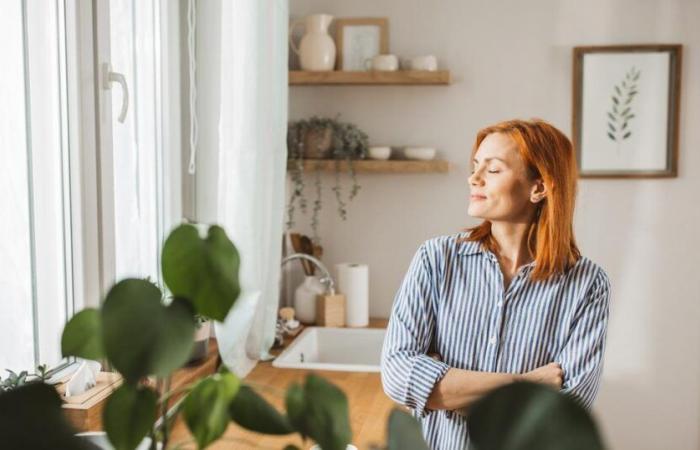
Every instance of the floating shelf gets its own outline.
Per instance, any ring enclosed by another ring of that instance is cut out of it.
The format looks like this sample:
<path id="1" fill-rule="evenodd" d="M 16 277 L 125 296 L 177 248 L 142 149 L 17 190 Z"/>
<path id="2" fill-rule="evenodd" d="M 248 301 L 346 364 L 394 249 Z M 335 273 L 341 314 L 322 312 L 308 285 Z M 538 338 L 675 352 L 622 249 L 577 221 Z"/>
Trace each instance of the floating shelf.
<path id="1" fill-rule="evenodd" d="M 353 165 L 356 173 L 445 173 L 449 171 L 449 162 L 442 160 L 421 161 L 409 160 L 354 160 Z M 316 170 L 317 164 L 320 164 L 320 170 L 327 172 L 335 172 L 336 166 L 336 160 L 303 160 L 304 172 Z M 340 168 L 342 172 L 347 172 L 349 169 L 347 161 L 341 159 L 340 164 Z M 290 160 L 287 164 L 288 170 L 294 166 L 295 162 Z"/>
<path id="2" fill-rule="evenodd" d="M 289 71 L 289 85 L 446 85 L 450 84 L 450 72 L 446 70 L 436 71 L 409 71 L 402 70 L 398 71 Z"/>

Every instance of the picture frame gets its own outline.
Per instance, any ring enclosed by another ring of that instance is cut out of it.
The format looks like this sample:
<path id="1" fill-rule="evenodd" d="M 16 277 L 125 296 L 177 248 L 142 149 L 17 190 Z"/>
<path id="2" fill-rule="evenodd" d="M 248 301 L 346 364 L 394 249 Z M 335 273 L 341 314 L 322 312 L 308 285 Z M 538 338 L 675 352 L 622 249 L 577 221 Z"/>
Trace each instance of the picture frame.
<path id="1" fill-rule="evenodd" d="M 388 30 L 388 18 L 338 18 L 335 23 L 336 65 L 337 70 L 350 71 L 366 71 L 365 60 L 379 54 L 385 54 L 389 53 Z"/>
<path id="2" fill-rule="evenodd" d="M 581 178 L 646 178 L 677 177 L 682 53 L 682 44 L 648 44 L 643 45 L 588 46 L 573 47 L 573 95 L 572 138 Z"/>

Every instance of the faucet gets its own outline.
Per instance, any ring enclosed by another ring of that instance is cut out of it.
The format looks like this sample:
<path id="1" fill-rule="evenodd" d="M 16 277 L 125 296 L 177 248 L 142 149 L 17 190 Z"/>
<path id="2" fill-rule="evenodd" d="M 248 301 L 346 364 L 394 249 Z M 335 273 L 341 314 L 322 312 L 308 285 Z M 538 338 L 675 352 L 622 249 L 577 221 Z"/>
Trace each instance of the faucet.
<path id="1" fill-rule="evenodd" d="M 282 259 L 281 266 L 292 260 L 297 259 L 305 259 L 311 262 L 321 270 L 323 274 L 319 281 L 326 286 L 327 292 L 331 295 L 335 295 L 335 283 L 331 276 L 329 272 L 322 262 L 316 258 L 310 255 L 303 253 L 294 253 Z"/>

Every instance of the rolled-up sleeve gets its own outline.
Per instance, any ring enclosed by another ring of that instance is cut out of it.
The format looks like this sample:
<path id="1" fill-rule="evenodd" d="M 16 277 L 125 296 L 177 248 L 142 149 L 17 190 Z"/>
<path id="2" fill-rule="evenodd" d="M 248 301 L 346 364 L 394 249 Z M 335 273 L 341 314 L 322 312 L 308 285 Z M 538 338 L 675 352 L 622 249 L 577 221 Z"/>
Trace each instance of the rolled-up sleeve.
<path id="1" fill-rule="evenodd" d="M 425 243 L 418 250 L 413 259 L 395 298 L 382 351 L 381 364 L 381 378 L 384 391 L 393 400 L 414 410 L 419 417 L 423 417 L 427 414 L 426 403 L 436 383 L 443 377 L 450 367 L 446 364 L 427 355 L 430 344 L 430 340 L 435 328 L 435 303 L 437 296 L 437 289 Z"/>
<path id="2" fill-rule="evenodd" d="M 560 363 L 564 372 L 564 378 L 561 392 L 571 396 L 587 409 L 591 409 L 599 388 L 603 365 L 609 312 L 610 292 L 610 282 L 605 272 L 601 269 L 591 286 L 572 323 L 568 339 L 559 356 L 556 360 Z"/>

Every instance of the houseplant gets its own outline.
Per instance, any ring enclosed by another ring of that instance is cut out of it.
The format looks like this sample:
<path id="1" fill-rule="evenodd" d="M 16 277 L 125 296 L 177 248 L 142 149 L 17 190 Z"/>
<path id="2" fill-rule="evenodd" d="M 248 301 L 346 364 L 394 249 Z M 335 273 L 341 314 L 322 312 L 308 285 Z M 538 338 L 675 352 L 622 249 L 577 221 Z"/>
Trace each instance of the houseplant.
<path id="1" fill-rule="evenodd" d="M 161 261 L 164 282 L 172 294 L 167 296 L 152 282 L 141 279 L 124 279 L 110 288 L 100 309 L 88 308 L 79 312 L 65 326 L 61 342 L 63 355 L 106 361 L 123 376 L 124 383 L 109 396 L 103 412 L 103 424 L 110 442 L 117 449 L 134 449 L 149 437 L 152 448 L 171 448 L 170 433 L 174 419 L 181 415 L 199 447 L 203 448 L 220 438 L 231 421 L 251 431 L 282 435 L 297 433 L 318 443 L 324 450 L 345 449 L 351 437 L 347 399 L 342 391 L 321 377 L 309 375 L 303 384 L 292 384 L 285 393 L 286 413 L 280 413 L 252 389 L 224 367 L 217 373 L 175 391 L 169 388 L 172 373 L 188 361 L 194 344 L 196 313 L 222 322 L 236 301 L 240 290 L 238 279 L 239 258 L 236 248 L 220 227 L 212 226 L 203 238 L 193 225 L 181 225 L 171 232 L 164 245 Z M 54 390 L 41 382 L 16 388 L 11 396 L 0 394 L 0 433 L 19 448 L 50 448 L 50 435 L 66 441 L 65 424 L 60 423 L 60 399 Z M 37 427 L 37 421 L 52 422 L 51 431 L 40 435 L 23 432 Z M 5 414 L 19 403 L 23 404 L 21 414 Z M 156 375 L 156 387 L 144 383 L 145 378 Z M 86 444 L 76 441 L 70 444 L 82 449 Z M 183 396 L 173 404 L 172 400 L 179 395 Z M 409 426 L 418 426 L 409 420 Z"/>
<path id="2" fill-rule="evenodd" d="M 333 188 L 340 217 L 345 220 L 347 216 L 346 205 L 340 182 L 341 161 L 347 161 L 352 185 L 346 201 L 354 199 L 360 188 L 357 180 L 353 161 L 367 157 L 368 145 L 368 136 L 354 124 L 341 122 L 337 118 L 329 118 L 314 116 L 308 119 L 289 122 L 287 138 L 288 157 L 291 162 L 290 174 L 293 184 L 293 190 L 287 206 L 287 229 L 294 227 L 294 216 L 297 202 L 302 213 L 306 213 L 307 203 L 304 193 L 305 184 L 303 177 L 304 160 L 316 160 L 315 171 L 315 197 L 311 222 L 314 243 L 319 244 L 318 215 L 322 207 L 321 198 L 322 190 L 320 168 L 322 159 L 335 159 L 335 183 Z"/>

